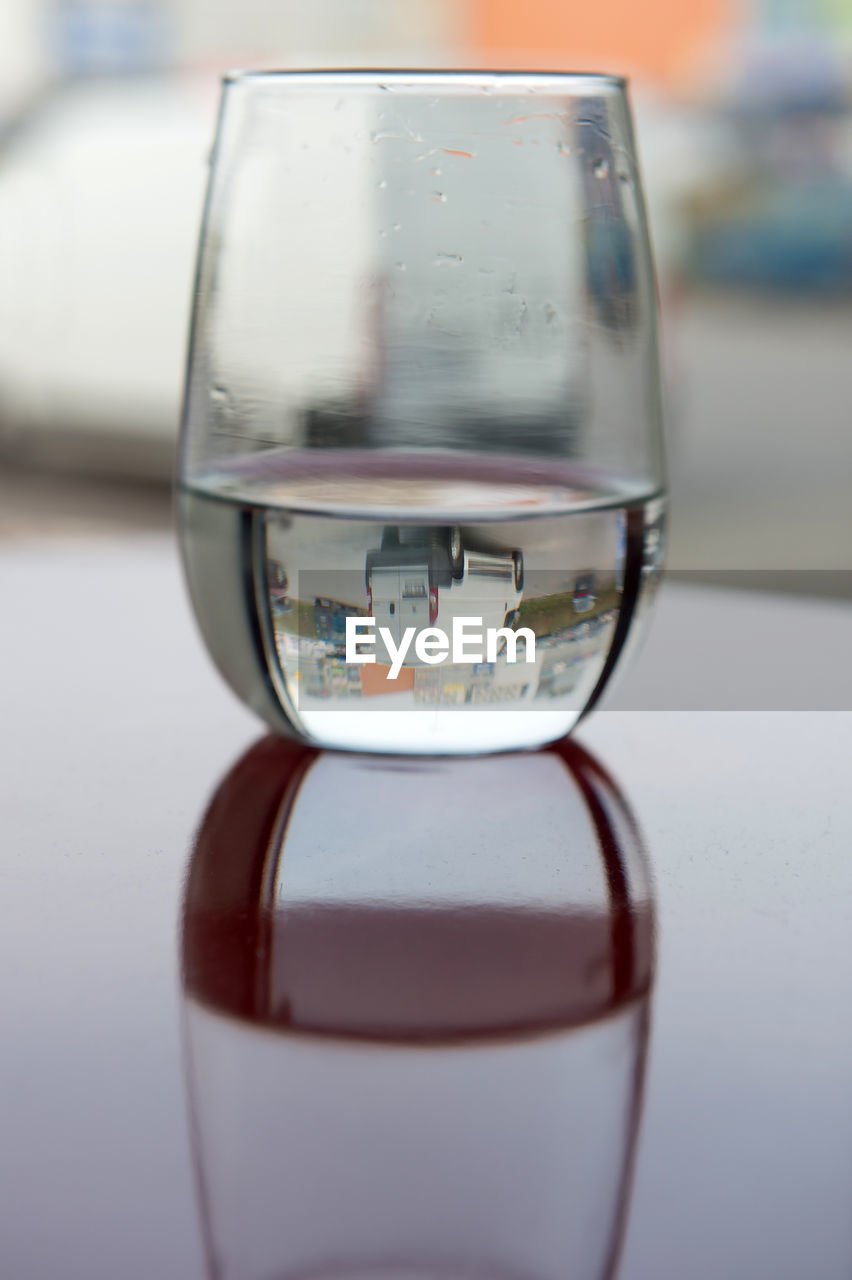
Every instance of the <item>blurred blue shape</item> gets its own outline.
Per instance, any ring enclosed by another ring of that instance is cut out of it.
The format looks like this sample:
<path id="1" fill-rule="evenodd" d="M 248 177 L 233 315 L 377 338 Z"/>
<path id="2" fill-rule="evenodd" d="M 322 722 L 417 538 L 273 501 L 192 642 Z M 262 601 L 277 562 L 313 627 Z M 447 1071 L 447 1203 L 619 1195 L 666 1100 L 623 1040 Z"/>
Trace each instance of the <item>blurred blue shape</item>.
<path id="1" fill-rule="evenodd" d="M 722 217 L 696 231 L 693 247 L 693 264 L 696 275 L 706 281 L 721 284 L 836 295 L 852 293 L 852 185 L 844 180 L 834 179 L 801 186 L 769 188 L 761 207 L 749 215 Z"/>
<path id="2" fill-rule="evenodd" d="M 113 0 L 54 0 L 47 14 L 50 39 L 59 75 L 70 77 L 134 74 L 159 70 L 168 64 L 168 31 L 163 8 L 156 0 L 134 0 L 130 3 L 117 3 Z"/>

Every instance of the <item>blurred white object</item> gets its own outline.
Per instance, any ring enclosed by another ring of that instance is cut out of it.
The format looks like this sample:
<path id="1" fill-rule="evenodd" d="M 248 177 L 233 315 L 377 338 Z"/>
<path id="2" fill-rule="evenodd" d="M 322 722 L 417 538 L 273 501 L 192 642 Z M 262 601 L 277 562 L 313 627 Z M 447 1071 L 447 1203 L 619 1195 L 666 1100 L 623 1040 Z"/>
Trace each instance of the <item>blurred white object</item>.
<path id="1" fill-rule="evenodd" d="M 201 85 L 160 82 L 93 83 L 76 86 L 49 101 L 8 141 L 0 163 L 0 432 L 19 440 L 30 455 L 159 473 L 170 467 L 177 430 L 193 269 L 218 86 L 213 80 Z"/>
<path id="2" fill-rule="evenodd" d="M 49 59 L 44 45 L 43 14 L 38 6 L 30 0 L 3 0 L 0 4 L 0 127 L 5 126 L 8 120 L 13 117 L 41 91 L 50 73 Z"/>
<path id="3" fill-rule="evenodd" d="M 213 74 L 197 81 L 166 79 L 80 82 L 49 99 L 6 143 L 0 161 L 0 440 L 40 462 L 167 477 L 172 471 L 181 397 L 195 255 L 219 89 L 218 79 Z M 676 272 L 682 244 L 676 206 L 686 190 L 712 180 L 730 159 L 722 129 L 703 113 L 682 111 L 647 95 L 636 102 L 640 146 L 662 286 Z"/>
<path id="4" fill-rule="evenodd" d="M 664 298 L 667 280 L 679 274 L 687 247 L 688 235 L 682 212 L 685 201 L 698 192 L 712 189 L 726 178 L 739 174 L 742 163 L 740 147 L 730 124 L 718 114 L 703 107 L 673 104 L 671 100 L 646 88 L 632 93 L 638 148 L 657 267 Z"/>

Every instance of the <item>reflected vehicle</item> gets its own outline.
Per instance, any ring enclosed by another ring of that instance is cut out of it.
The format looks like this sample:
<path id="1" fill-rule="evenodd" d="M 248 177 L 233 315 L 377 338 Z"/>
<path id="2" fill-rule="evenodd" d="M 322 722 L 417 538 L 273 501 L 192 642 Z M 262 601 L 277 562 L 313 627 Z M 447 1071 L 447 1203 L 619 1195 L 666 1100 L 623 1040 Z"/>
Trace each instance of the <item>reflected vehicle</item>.
<path id="1" fill-rule="evenodd" d="M 590 572 L 582 575 L 577 578 L 574 589 L 573 603 L 576 613 L 584 613 L 590 611 L 594 606 L 597 600 L 595 592 L 595 574 Z"/>
<path id="2" fill-rule="evenodd" d="M 396 646 L 407 628 L 414 627 L 418 633 L 428 627 L 438 627 L 450 634 L 454 617 L 481 617 L 483 628 L 514 627 L 523 595 L 524 578 L 523 557 L 521 550 L 498 553 L 465 548 L 461 529 L 457 526 L 439 530 L 390 525 L 383 532 L 381 548 L 367 553 L 365 573 L 369 615 L 375 618 L 376 627 L 388 629 Z M 377 653 L 384 648 L 377 638 Z M 412 655 L 407 664 L 417 661 Z"/>

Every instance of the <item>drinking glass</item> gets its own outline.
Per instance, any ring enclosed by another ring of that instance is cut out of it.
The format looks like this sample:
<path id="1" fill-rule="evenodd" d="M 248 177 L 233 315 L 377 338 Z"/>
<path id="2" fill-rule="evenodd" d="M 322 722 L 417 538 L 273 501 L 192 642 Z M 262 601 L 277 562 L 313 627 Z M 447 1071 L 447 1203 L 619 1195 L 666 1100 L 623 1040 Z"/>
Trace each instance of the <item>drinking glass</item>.
<path id="1" fill-rule="evenodd" d="M 625 1225 L 639 1126 L 650 1024 L 654 910 L 647 864 L 631 812 L 599 764 L 571 741 L 537 752 L 507 753 L 475 759 L 407 759 L 324 752 L 268 737 L 250 750 L 221 783 L 195 839 L 187 876 L 182 931 L 186 1073 L 199 1202 L 210 1275 L 218 1280 L 566 1280 L 612 1278 Z"/>
<path id="2" fill-rule="evenodd" d="M 530 747 L 562 736 L 595 704 L 611 677 L 661 562 L 664 491 L 655 282 L 625 83 L 605 75 L 352 71 L 236 74 L 225 81 L 201 238 L 182 428 L 179 515 L 183 560 L 196 615 L 212 657 L 231 687 L 275 729 L 319 745 L 374 751 L 467 752 Z"/>

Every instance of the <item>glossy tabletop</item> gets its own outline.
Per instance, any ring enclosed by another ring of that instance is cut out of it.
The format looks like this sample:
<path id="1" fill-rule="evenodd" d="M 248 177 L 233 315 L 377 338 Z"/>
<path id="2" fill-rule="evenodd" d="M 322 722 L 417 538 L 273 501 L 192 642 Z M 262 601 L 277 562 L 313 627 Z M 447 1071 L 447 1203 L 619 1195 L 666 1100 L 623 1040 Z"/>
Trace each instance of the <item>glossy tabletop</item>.
<path id="1" fill-rule="evenodd" d="M 188 1009 L 199 992 L 185 987 L 180 964 L 188 946 L 184 891 L 193 850 L 196 868 L 214 792 L 264 730 L 222 687 L 195 634 L 170 538 L 151 537 L 9 543 L 0 557 L 2 592 L 0 927 L 0 1274 L 19 1280 L 193 1279 L 207 1275 L 199 1176 L 216 1183 L 216 1143 L 208 1144 L 201 1162 L 188 1104 Z M 850 615 L 849 606 L 674 585 L 664 584 L 659 614 L 642 655 L 607 708 L 584 721 L 576 738 L 612 780 L 642 832 L 652 875 L 656 952 L 643 1108 L 619 1274 L 622 1280 L 840 1280 L 852 1273 L 852 870 Z M 224 1061 L 242 1032 L 238 1017 L 220 1024 L 216 1052 Z M 214 984 L 235 962 L 226 948 L 203 954 Z M 263 1129 L 253 1137 L 253 1155 L 263 1164 Z"/>

